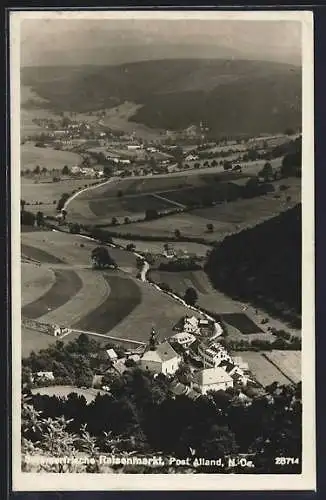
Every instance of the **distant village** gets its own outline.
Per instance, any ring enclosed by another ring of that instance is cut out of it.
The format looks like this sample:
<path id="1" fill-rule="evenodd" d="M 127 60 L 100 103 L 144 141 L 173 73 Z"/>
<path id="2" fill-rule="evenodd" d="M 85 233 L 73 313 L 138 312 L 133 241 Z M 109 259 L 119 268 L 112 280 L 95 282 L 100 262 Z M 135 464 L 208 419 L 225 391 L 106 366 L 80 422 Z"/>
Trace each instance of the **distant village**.
<path id="1" fill-rule="evenodd" d="M 42 128 L 43 132 L 23 137 L 22 144 L 33 143 L 37 147 L 65 150 L 78 153 L 82 159 L 80 163 L 72 166 L 69 170 L 69 174 L 76 177 L 95 178 L 111 175 L 123 177 L 128 176 L 139 176 L 156 175 L 184 171 L 188 169 L 214 167 L 221 164 L 225 169 L 242 170 L 237 162 L 265 157 L 268 149 L 266 138 L 240 138 L 236 140 L 222 138 L 218 141 L 208 139 L 208 128 L 201 123 L 197 125 L 192 125 L 182 131 L 177 132 L 167 131 L 156 140 L 146 141 L 138 137 L 134 133 L 128 134 L 106 127 L 100 112 L 96 121 L 78 120 L 73 117 L 64 116 L 57 119 L 34 119 L 35 124 Z M 232 155 L 232 163 L 226 159 Z M 249 149 L 251 154 L 242 154 Z M 214 150 L 220 146 L 220 150 Z"/>

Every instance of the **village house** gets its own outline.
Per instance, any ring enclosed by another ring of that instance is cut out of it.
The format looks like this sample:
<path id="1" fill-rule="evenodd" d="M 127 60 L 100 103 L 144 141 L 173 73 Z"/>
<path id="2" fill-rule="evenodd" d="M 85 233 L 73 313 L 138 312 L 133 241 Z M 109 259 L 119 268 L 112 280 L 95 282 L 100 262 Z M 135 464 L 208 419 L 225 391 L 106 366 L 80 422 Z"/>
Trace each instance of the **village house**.
<path id="1" fill-rule="evenodd" d="M 198 346 L 198 353 L 205 368 L 206 367 L 216 367 L 220 365 L 223 361 L 227 361 L 231 360 L 230 356 L 224 348 L 218 344 L 214 344 L 209 346 L 205 343 L 200 343 Z"/>
<path id="2" fill-rule="evenodd" d="M 183 331 L 187 333 L 198 334 L 196 335 L 200 334 L 199 326 L 199 319 L 194 316 L 190 317 L 185 317 L 183 321 Z"/>
<path id="3" fill-rule="evenodd" d="M 32 376 L 32 381 L 34 382 L 38 381 L 37 382 L 53 381 L 55 378 L 52 371 L 41 371 L 34 373 Z"/>
<path id="4" fill-rule="evenodd" d="M 113 348 L 109 349 L 107 349 L 106 352 L 109 359 L 109 360 L 113 362 L 117 360 L 118 359 L 118 355 L 117 354 Z"/>
<path id="5" fill-rule="evenodd" d="M 196 341 L 196 337 L 190 333 L 183 332 L 179 332 L 174 335 L 170 338 L 171 343 L 176 343 L 186 349 Z"/>
<path id="6" fill-rule="evenodd" d="M 214 368 L 210 368 L 201 370 L 194 374 L 194 385 L 203 395 L 210 391 L 216 391 L 225 390 L 233 387 L 233 379 L 226 371 L 219 367 Z"/>

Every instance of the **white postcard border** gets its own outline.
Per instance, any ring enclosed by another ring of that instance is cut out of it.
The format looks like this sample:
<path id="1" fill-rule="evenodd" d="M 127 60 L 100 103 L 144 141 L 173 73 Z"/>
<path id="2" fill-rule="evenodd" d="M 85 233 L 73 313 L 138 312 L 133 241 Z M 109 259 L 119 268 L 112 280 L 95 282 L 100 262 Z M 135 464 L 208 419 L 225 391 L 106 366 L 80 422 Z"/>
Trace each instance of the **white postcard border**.
<path id="1" fill-rule="evenodd" d="M 11 110 L 10 114 L 11 132 L 11 198 L 12 298 L 12 487 L 13 491 L 55 491 L 178 490 L 232 490 L 236 491 L 261 490 L 316 490 L 315 425 L 315 343 L 314 242 L 314 96 L 313 61 L 314 57 L 313 36 L 313 14 L 309 11 L 167 11 L 149 10 L 143 11 L 116 10 L 108 11 L 55 11 L 51 10 L 33 11 L 16 10 L 10 12 L 10 74 Z M 302 114 L 303 126 L 302 217 L 303 237 L 302 260 L 303 264 L 302 273 L 302 358 L 303 434 L 302 475 L 289 475 L 205 474 L 173 475 L 157 474 L 153 475 L 135 474 L 112 475 L 106 474 L 85 474 L 21 473 L 20 427 L 21 371 L 21 289 L 20 262 L 20 222 L 19 215 L 20 193 L 20 23 L 25 19 L 44 19 L 55 17 L 67 19 L 103 19 L 108 18 L 123 19 L 127 17 L 138 19 L 188 19 L 245 20 L 269 21 L 273 20 L 300 21 L 302 25 L 302 63 L 303 93 Z"/>

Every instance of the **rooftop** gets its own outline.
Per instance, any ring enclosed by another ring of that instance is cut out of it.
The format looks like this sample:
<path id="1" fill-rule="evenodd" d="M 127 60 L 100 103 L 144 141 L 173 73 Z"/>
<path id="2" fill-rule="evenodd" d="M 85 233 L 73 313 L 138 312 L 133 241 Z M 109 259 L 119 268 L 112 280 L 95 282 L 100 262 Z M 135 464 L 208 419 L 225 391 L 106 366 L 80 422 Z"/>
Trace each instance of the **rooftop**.
<path id="1" fill-rule="evenodd" d="M 227 372 L 219 367 L 211 368 L 202 370 L 196 373 L 194 377 L 197 383 L 202 386 L 226 382 L 233 382 L 233 380 Z"/>
<path id="2" fill-rule="evenodd" d="M 164 362 L 172 359 L 179 356 L 176 352 L 168 342 L 163 342 L 157 346 L 155 350 L 149 350 L 145 352 L 141 359 L 145 361 L 149 361 Z"/>

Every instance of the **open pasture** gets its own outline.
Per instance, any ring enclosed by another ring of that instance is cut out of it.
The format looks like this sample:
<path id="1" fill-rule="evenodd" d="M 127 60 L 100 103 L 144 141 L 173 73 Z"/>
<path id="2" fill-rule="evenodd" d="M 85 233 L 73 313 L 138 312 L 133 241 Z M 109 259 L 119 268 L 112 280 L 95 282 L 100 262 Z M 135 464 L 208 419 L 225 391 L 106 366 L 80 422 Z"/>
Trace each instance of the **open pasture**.
<path id="1" fill-rule="evenodd" d="M 301 381 L 301 361 L 302 355 L 301 351 L 289 351 L 273 350 L 273 351 L 265 353 L 265 357 L 272 363 L 277 366 L 280 371 L 282 371 L 285 376 L 290 379 L 293 383 L 297 383 Z"/>
<path id="2" fill-rule="evenodd" d="M 79 235 L 74 235 L 57 231 L 51 231 L 45 232 L 42 231 L 38 232 L 22 233 L 22 241 L 23 245 L 27 245 L 33 248 L 34 256 L 32 257 L 43 262 L 42 258 L 37 257 L 36 252 L 42 251 L 47 253 L 47 260 L 44 262 L 49 262 L 49 255 L 53 256 L 57 264 L 56 259 L 67 264 L 74 266 L 91 266 L 90 259 L 92 250 L 100 244 Z M 109 247 L 108 250 L 110 254 L 117 263 L 120 268 L 127 272 L 132 273 L 136 273 L 136 258 L 132 253 L 116 248 Z"/>
<path id="3" fill-rule="evenodd" d="M 173 203 L 151 195 L 141 195 L 139 196 L 133 196 L 123 197 L 116 199 L 106 199 L 94 200 L 89 202 L 89 207 L 96 217 L 101 217 L 120 216 L 132 214 L 145 214 L 146 210 L 151 209 L 157 210 L 157 211 L 170 209 L 176 206 Z"/>
<path id="4" fill-rule="evenodd" d="M 46 349 L 57 341 L 57 338 L 51 335 L 48 335 L 42 332 L 33 329 L 27 328 L 22 325 L 21 332 L 21 352 L 22 358 L 28 357 L 32 351 L 37 352 L 42 349 Z"/>
<path id="5" fill-rule="evenodd" d="M 98 389 L 89 388 L 85 389 L 79 388 L 72 386 L 52 386 L 48 387 L 41 387 L 32 389 L 32 394 L 36 394 L 45 395 L 50 397 L 55 396 L 62 399 L 66 399 L 69 395 L 73 393 L 83 397 L 86 399 L 86 403 L 89 404 L 96 398 L 97 394 L 103 395 L 107 394 L 106 392 Z"/>
<path id="6" fill-rule="evenodd" d="M 233 355 L 240 355 L 242 359 L 248 363 L 251 372 L 256 380 L 264 387 L 269 385 L 275 382 L 286 385 L 293 382 L 287 377 L 273 364 L 265 357 L 266 353 L 261 351 L 261 353 L 252 351 L 243 351 L 239 352 L 233 353 Z"/>
<path id="7" fill-rule="evenodd" d="M 55 212 L 55 206 L 54 201 L 57 202 L 63 193 L 68 193 L 74 190 L 84 187 L 92 182 L 88 179 L 79 179 L 63 178 L 58 182 L 52 182 L 52 177 L 49 176 L 45 177 L 36 177 L 34 178 L 21 177 L 21 198 L 25 200 L 28 203 L 34 203 L 37 201 L 42 202 L 42 205 L 53 205 Z M 32 210 L 35 205 L 30 205 L 28 210 Z M 42 208 L 37 208 L 38 210 Z"/>
<path id="8" fill-rule="evenodd" d="M 26 143 L 21 146 L 21 170 L 34 169 L 38 164 L 41 168 L 45 167 L 49 170 L 54 169 L 62 169 L 66 165 L 70 167 L 80 164 L 82 158 L 77 154 L 69 151 L 57 150 L 46 147 L 37 147 L 32 143 Z"/>
<path id="9" fill-rule="evenodd" d="M 199 294 L 205 294 L 209 293 L 209 291 L 197 276 L 197 272 L 189 271 L 181 271 L 175 272 L 156 270 L 151 270 L 149 273 L 149 279 L 154 282 L 158 284 L 165 284 L 169 286 L 172 290 L 180 296 L 184 296 L 186 290 L 190 287 L 195 288 Z"/>

